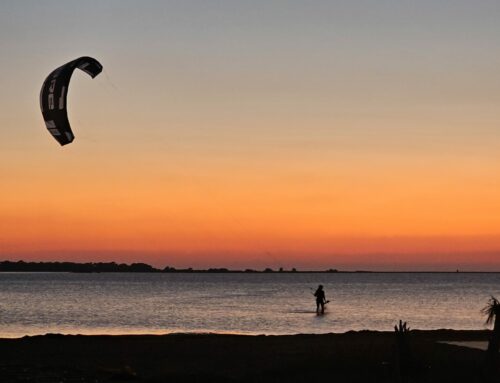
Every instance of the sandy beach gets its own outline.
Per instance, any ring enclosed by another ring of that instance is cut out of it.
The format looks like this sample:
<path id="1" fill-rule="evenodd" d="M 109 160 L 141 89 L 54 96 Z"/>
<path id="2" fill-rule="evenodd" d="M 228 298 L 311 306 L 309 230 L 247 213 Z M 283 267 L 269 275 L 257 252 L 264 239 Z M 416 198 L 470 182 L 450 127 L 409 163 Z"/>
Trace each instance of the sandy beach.
<path id="1" fill-rule="evenodd" d="M 11 339 L 0 339 L 0 374 L 3 382 L 117 382 L 124 381 L 157 382 L 305 382 L 327 381 L 348 382 L 398 382 L 397 355 L 394 333 L 363 331 L 340 334 L 275 336 L 255 336 L 208 334 L 135 335 L 117 336 L 89 336 L 49 335 Z M 441 342 L 485 342 L 489 336 L 487 331 L 466 331 L 438 330 L 434 331 L 412 331 L 411 336 L 411 346 L 414 364 L 409 382 L 483 382 L 484 351 Z"/>

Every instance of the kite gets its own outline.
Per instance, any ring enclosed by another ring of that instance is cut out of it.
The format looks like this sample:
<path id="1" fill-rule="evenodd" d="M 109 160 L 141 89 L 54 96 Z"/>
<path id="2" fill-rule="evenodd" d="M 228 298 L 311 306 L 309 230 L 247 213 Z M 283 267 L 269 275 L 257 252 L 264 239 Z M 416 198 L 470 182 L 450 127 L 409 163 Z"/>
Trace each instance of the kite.
<path id="1" fill-rule="evenodd" d="M 63 65 L 51 72 L 44 82 L 40 94 L 40 106 L 45 123 L 48 130 L 61 146 L 71 143 L 74 139 L 74 135 L 71 129 L 67 114 L 67 96 L 69 83 L 74 70 L 77 68 L 85 72 L 93 78 L 97 76 L 102 71 L 103 67 L 98 61 L 93 58 L 84 56 L 69 62 Z"/>

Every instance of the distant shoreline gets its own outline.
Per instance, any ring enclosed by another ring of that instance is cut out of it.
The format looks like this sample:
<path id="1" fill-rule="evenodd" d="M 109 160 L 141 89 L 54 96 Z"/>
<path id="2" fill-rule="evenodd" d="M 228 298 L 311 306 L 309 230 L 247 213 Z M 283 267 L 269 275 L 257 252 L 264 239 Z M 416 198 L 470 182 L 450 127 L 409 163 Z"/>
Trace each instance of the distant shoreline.
<path id="1" fill-rule="evenodd" d="M 331 268 L 326 270 L 301 270 L 294 268 L 290 269 L 278 268 L 280 269 L 264 268 L 263 270 L 249 269 L 239 270 L 223 268 L 196 269 L 190 268 L 178 269 L 170 266 L 160 269 L 144 263 L 134 263 L 130 264 L 111 262 L 84 263 L 70 262 L 36 262 L 14 261 L 0 261 L 0 272 L 60 272 L 83 273 L 207 273 L 228 274 L 232 273 L 239 274 L 304 274 L 308 273 L 325 274 L 337 273 L 344 274 L 438 274 L 498 274 L 500 271 L 433 271 L 429 270 L 419 271 L 385 271 L 363 270 L 340 270 Z"/>

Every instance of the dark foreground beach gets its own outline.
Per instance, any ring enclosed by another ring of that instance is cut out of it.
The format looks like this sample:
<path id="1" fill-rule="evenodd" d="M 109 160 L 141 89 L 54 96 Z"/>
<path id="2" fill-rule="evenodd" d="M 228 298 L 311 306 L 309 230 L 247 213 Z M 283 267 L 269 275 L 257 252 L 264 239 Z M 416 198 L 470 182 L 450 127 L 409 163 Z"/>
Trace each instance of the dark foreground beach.
<path id="1" fill-rule="evenodd" d="M 76 336 L 50 335 L 30 337 L 19 339 L 0 339 L 0 382 L 118 382 L 122 381 L 157 382 L 362 382 L 399 382 L 398 359 L 394 333 L 362 331 L 339 334 L 276 336 L 244 336 L 240 335 L 190 334 L 119 336 Z M 462 331 L 441 330 L 437 331 L 415 331 L 411 333 L 411 346 L 414 363 L 408 381 L 423 382 L 484 382 L 485 351 L 440 343 L 444 341 L 486 341 L 489 334 L 485 331 Z"/>

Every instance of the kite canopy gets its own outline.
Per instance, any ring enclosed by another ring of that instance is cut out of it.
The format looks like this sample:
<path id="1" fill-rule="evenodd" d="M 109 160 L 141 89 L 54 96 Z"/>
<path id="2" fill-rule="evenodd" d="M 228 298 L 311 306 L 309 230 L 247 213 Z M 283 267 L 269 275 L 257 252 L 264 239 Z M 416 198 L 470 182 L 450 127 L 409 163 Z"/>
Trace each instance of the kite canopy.
<path id="1" fill-rule="evenodd" d="M 40 106 L 45 123 L 48 130 L 61 146 L 71 143 L 74 138 L 67 115 L 67 95 L 69 83 L 72 75 L 75 68 L 79 68 L 94 78 L 102 71 L 103 67 L 98 61 L 93 58 L 84 56 L 69 62 L 63 65 L 51 72 L 42 85 L 40 96 Z"/>

